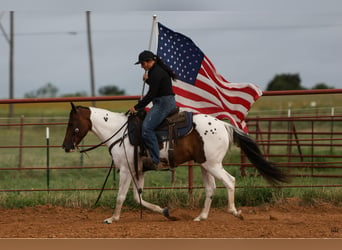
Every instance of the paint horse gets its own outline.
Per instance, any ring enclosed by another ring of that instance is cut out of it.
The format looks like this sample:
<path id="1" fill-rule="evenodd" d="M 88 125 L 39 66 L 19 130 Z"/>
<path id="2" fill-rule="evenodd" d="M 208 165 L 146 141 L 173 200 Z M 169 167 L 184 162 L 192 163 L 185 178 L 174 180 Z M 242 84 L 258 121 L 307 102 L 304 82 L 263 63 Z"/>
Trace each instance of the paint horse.
<path id="1" fill-rule="evenodd" d="M 235 182 L 235 178 L 224 169 L 222 163 L 223 159 L 230 148 L 234 144 L 240 147 L 252 164 L 256 167 L 258 171 L 266 180 L 272 184 L 276 184 L 287 181 L 287 176 L 278 168 L 263 157 L 258 146 L 252 139 L 252 138 L 241 130 L 225 122 L 217 119 L 209 115 L 201 114 L 193 114 L 194 129 L 190 133 L 183 137 L 178 139 L 174 147 L 174 160 L 176 166 L 187 161 L 194 161 L 200 164 L 202 176 L 205 188 L 205 197 L 204 206 L 201 212 L 193 221 L 207 220 L 213 196 L 216 188 L 215 179 L 221 181 L 227 190 L 228 200 L 228 212 L 237 217 L 242 219 L 241 211 L 236 209 L 234 202 Z M 69 120 L 63 145 L 65 152 L 71 152 L 75 150 L 83 138 L 91 131 L 103 142 L 107 145 L 115 163 L 115 168 L 119 169 L 120 177 L 115 209 L 112 217 L 105 219 L 104 222 L 109 224 L 119 220 L 121 209 L 132 180 L 137 184 L 133 188 L 133 193 L 135 201 L 141 203 L 141 205 L 155 212 L 162 214 L 170 219 L 169 210 L 143 200 L 141 191 L 144 184 L 144 172 L 140 171 L 137 177 L 134 172 L 133 151 L 133 147 L 129 142 L 128 136 L 124 136 L 125 129 L 122 129 L 128 118 L 124 113 L 116 113 L 101 108 L 76 106 L 71 102 L 72 108 L 70 112 Z M 165 142 L 160 152 L 160 158 L 168 158 L 168 143 Z M 140 158 L 138 159 L 139 169 L 142 169 L 142 162 Z M 121 143 L 114 143 L 121 140 Z"/>

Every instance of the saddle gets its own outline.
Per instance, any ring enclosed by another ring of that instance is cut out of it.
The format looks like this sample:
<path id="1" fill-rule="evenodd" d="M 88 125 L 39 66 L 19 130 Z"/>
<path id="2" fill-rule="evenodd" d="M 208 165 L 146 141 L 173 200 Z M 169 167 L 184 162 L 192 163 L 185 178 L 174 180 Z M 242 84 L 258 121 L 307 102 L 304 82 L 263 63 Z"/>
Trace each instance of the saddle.
<path id="1" fill-rule="evenodd" d="M 157 127 L 156 132 L 160 147 L 164 141 L 168 141 L 169 145 L 168 156 L 169 165 L 171 168 L 175 168 L 174 155 L 174 146 L 177 139 L 182 137 L 188 134 L 192 131 L 193 127 L 193 113 L 184 111 L 180 112 L 178 107 Z M 140 148 L 141 155 L 146 155 L 146 150 L 145 145 L 142 138 L 142 124 L 146 114 L 146 110 L 140 110 L 135 114 L 131 114 L 128 118 L 128 135 L 130 143 L 134 146 L 134 162 L 137 167 L 138 154 L 137 154 L 139 146 Z"/>

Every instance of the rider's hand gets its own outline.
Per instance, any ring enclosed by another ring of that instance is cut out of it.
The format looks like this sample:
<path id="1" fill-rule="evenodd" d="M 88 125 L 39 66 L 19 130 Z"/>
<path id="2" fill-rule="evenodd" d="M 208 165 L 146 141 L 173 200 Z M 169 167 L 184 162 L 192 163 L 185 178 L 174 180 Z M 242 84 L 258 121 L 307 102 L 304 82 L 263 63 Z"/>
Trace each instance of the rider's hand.
<path id="1" fill-rule="evenodd" d="M 145 82 L 148 78 L 148 73 L 145 73 L 143 76 L 143 81 Z"/>
<path id="2" fill-rule="evenodd" d="M 134 107 L 131 107 L 129 111 L 131 115 L 132 114 L 136 112 L 136 111 Z"/>

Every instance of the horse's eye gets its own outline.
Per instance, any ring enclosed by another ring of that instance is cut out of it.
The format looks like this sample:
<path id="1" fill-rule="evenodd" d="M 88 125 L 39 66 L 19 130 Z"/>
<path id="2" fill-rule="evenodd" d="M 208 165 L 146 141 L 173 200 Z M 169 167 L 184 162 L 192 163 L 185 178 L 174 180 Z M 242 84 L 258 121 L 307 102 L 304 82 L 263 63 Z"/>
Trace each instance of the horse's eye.
<path id="1" fill-rule="evenodd" d="M 75 128 L 74 132 L 77 134 L 78 132 L 79 134 L 79 128 Z"/>

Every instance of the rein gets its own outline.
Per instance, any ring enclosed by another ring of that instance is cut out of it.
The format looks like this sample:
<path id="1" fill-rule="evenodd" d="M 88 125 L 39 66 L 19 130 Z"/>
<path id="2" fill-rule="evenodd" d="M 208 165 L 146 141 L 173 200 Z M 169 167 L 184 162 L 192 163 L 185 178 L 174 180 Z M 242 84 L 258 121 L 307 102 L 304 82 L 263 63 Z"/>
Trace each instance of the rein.
<path id="1" fill-rule="evenodd" d="M 96 145 L 86 149 L 80 151 L 80 153 L 84 153 L 85 152 L 90 151 L 99 147 L 104 144 L 110 140 L 115 136 L 127 125 L 128 121 L 127 121 L 120 127 L 121 128 L 117 131 L 110 137 L 104 141 L 103 141 Z M 120 138 L 117 142 L 121 140 L 121 138 Z"/>

